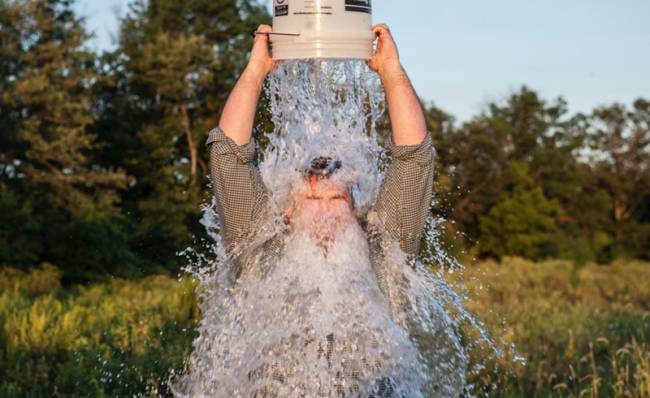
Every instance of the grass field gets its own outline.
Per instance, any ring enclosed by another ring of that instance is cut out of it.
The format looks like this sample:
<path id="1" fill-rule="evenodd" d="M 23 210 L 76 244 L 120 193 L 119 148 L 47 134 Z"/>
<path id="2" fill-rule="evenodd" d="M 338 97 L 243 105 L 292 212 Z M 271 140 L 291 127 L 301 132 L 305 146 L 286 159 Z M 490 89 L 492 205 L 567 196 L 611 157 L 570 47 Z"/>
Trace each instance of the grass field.
<path id="1" fill-rule="evenodd" d="M 568 262 L 557 261 L 537 264 L 517 259 L 507 259 L 500 264 L 492 262 L 481 263 L 469 269 L 464 278 L 473 298 L 467 306 L 484 320 L 494 336 L 515 344 L 519 353 L 526 358 L 525 366 L 506 357 L 498 362 L 498 372 L 486 372 L 474 382 L 491 396 L 527 397 L 650 397 L 650 264 L 636 263 L 619 263 L 608 266 L 591 265 L 577 268 Z"/>
<path id="2" fill-rule="evenodd" d="M 5 269 L 0 272 L 0 397 L 34 397 L 81 396 L 85 397 L 132 396 L 137 393 L 153 396 L 167 393 L 165 386 L 169 370 L 182 367 L 184 357 L 190 352 L 196 316 L 192 282 L 188 280 L 179 281 L 165 276 L 156 276 L 137 281 L 114 280 L 106 283 L 61 290 L 58 270 L 48 265 L 27 274 Z"/>
<path id="3" fill-rule="evenodd" d="M 532 263 L 517 259 L 506 259 L 503 263 L 485 262 L 470 267 L 465 274 L 465 283 L 474 298 L 466 305 L 484 320 L 495 337 L 515 344 L 519 353 L 527 359 L 525 365 L 507 356 L 489 364 L 486 369 L 471 380 L 484 395 L 499 397 L 650 397 L 650 264 L 628 262 L 605 266 L 588 265 L 578 269 L 568 262 Z M 171 371 L 182 368 L 183 358 L 190 353 L 197 313 L 192 280 L 156 276 L 136 281 L 115 280 L 90 286 L 61 288 L 59 271 L 51 266 L 46 265 L 29 273 L 23 273 L 7 268 L 0 270 L 0 397 L 113 396 L 144 396 L 169 395 L 165 383 Z M 484 358 L 485 352 L 476 349 L 475 358 Z"/>

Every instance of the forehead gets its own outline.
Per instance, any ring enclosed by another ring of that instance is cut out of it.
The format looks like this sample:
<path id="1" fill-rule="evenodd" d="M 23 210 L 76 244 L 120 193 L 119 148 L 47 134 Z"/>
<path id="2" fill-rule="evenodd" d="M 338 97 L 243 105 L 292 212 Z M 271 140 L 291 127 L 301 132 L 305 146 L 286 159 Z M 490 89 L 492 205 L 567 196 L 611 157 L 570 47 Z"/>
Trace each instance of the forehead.
<path id="1" fill-rule="evenodd" d="M 317 187 L 320 189 L 335 189 L 333 190 L 347 189 L 347 185 L 338 179 L 336 178 L 327 178 L 316 176 L 309 176 L 305 181 L 306 185 L 313 187 L 311 188 Z"/>

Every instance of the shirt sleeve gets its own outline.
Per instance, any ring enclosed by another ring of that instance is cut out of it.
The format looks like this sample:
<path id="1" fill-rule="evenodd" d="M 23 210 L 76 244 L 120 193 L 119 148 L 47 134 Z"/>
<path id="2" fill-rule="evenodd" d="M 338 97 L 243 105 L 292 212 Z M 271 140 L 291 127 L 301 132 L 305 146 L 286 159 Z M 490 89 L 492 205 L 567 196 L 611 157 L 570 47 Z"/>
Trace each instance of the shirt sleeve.
<path id="1" fill-rule="evenodd" d="M 210 156 L 210 167 L 213 189 L 216 198 L 217 208 L 221 224 L 221 232 L 228 252 L 239 244 L 253 232 L 253 228 L 262 217 L 266 209 L 267 195 L 259 170 L 254 163 L 255 157 L 255 145 L 253 141 L 245 145 L 238 145 L 218 128 L 216 128 L 210 132 L 206 145 Z"/>
<path id="2" fill-rule="evenodd" d="M 405 146 L 391 145 L 389 152 L 392 156 L 392 161 L 385 175 L 375 207 L 378 216 L 383 225 L 384 231 L 399 242 L 403 251 L 408 254 L 414 254 L 418 251 L 420 239 L 429 211 L 432 196 L 434 167 L 434 151 L 429 133 L 420 145 Z"/>

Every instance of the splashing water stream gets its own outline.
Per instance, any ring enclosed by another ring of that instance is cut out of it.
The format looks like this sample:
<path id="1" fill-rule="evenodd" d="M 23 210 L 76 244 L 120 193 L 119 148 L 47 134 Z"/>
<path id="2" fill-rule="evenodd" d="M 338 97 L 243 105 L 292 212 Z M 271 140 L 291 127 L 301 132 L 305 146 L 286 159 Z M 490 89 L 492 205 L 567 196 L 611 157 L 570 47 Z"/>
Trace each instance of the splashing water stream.
<path id="1" fill-rule="evenodd" d="M 213 239 L 208 256 L 193 253 L 187 270 L 199 280 L 198 292 L 202 318 L 186 372 L 170 382 L 176 396 L 235 397 L 435 397 L 455 397 L 465 390 L 470 345 L 460 339 L 460 327 L 468 324 L 479 332 L 482 341 L 492 344 L 482 326 L 461 305 L 464 298 L 445 282 L 442 270 L 461 267 L 441 249 L 434 229 L 439 220 L 430 218 L 425 236 L 428 243 L 424 259 L 409 259 L 396 244 L 382 242 L 383 287 L 373 266 L 373 238 L 362 224 L 377 197 L 388 155 L 380 146 L 376 126 L 385 109 L 383 94 L 378 77 L 359 61 L 320 60 L 283 62 L 268 80 L 267 93 L 275 129 L 260 159 L 260 171 L 269 195 L 268 218 L 246 245 L 227 258 L 219 234 L 219 221 L 213 205 L 205 207 L 202 221 Z M 316 201 L 305 204 L 293 217 L 290 228 L 285 221 L 288 212 L 295 207 L 306 182 L 303 172 L 311 160 L 319 155 L 341 160 L 343 167 L 327 184 L 349 187 L 355 206 L 353 215 L 344 201 L 325 209 Z M 237 268 L 229 258 L 245 257 L 247 266 Z"/>

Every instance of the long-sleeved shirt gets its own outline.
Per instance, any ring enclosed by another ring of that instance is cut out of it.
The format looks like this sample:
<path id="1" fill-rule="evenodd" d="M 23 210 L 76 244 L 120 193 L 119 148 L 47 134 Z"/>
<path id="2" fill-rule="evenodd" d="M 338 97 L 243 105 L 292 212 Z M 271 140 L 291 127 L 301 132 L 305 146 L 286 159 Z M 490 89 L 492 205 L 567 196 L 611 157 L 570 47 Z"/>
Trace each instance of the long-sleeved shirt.
<path id="1" fill-rule="evenodd" d="M 405 307 L 403 279 L 391 277 L 387 265 L 388 261 L 385 251 L 387 240 L 399 245 L 406 254 L 411 255 L 417 252 L 423 227 L 427 217 L 432 193 L 434 152 L 429 134 L 422 144 L 410 146 L 391 145 L 389 149 L 392 160 L 385 174 L 376 203 L 361 222 L 367 233 L 370 262 L 377 277 L 378 286 L 388 299 L 392 316 L 399 322 L 401 308 Z M 211 131 L 207 143 L 209 152 L 213 187 L 221 223 L 221 232 L 234 269 L 233 278 L 237 279 L 243 270 L 258 266 L 258 271 L 266 273 L 265 267 L 272 267 L 282 255 L 284 237 L 281 232 L 268 236 L 263 229 L 268 217 L 269 196 L 258 168 L 255 164 L 255 144 L 238 145 L 217 128 Z M 285 375 L 270 363 L 250 373 L 257 377 L 283 382 Z M 345 336 L 336 341 L 332 333 L 324 343 L 325 357 L 330 358 L 336 344 L 346 344 Z M 272 389 L 263 388 L 254 396 L 277 396 Z M 358 369 L 351 367 L 345 376 L 354 380 L 354 374 Z M 386 381 L 380 378 L 379 385 Z M 387 393 L 380 396 L 393 396 Z"/>
<path id="2" fill-rule="evenodd" d="M 245 145 L 238 145 L 218 128 L 214 128 L 210 133 L 206 144 L 210 154 L 210 166 L 214 191 L 221 223 L 221 231 L 227 250 L 243 245 L 255 235 L 255 227 L 263 224 L 267 208 L 268 195 L 259 170 L 255 164 L 255 145 L 253 141 Z M 397 242 L 406 254 L 413 254 L 417 252 L 421 235 L 428 213 L 431 199 L 434 169 L 434 154 L 430 135 L 419 145 L 405 146 L 391 145 L 389 150 L 392 160 L 386 172 L 375 206 L 368 214 L 375 215 L 381 224 L 378 229 L 382 231 L 382 239 L 391 239 Z"/>

